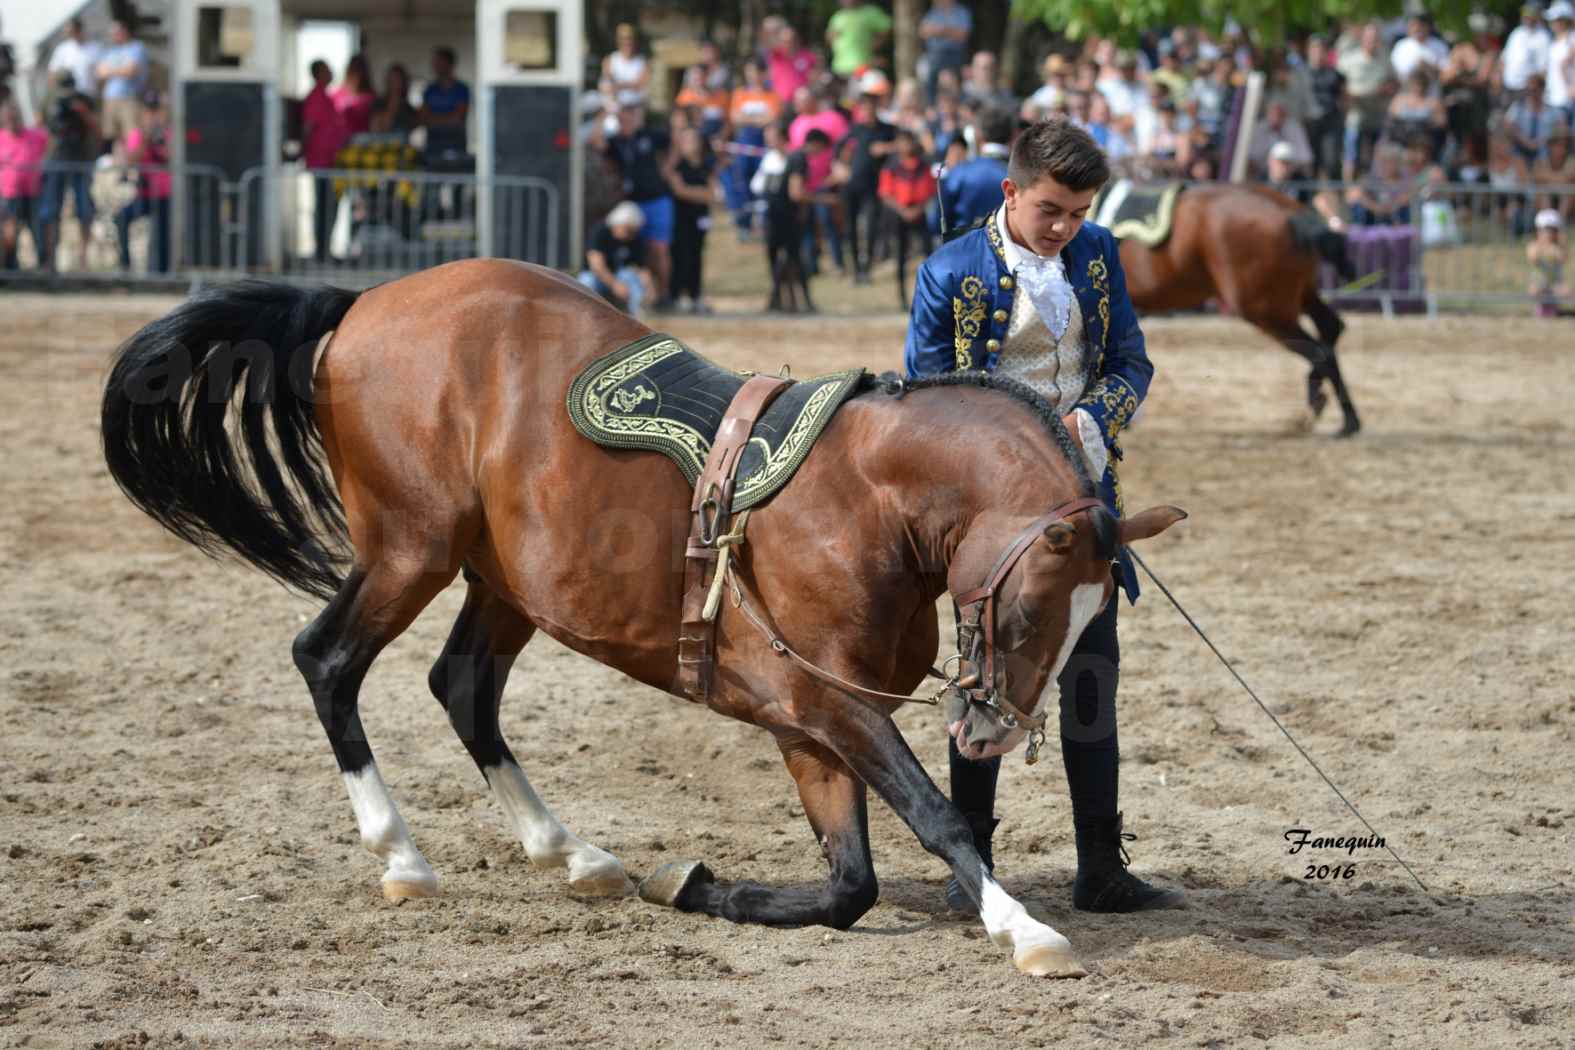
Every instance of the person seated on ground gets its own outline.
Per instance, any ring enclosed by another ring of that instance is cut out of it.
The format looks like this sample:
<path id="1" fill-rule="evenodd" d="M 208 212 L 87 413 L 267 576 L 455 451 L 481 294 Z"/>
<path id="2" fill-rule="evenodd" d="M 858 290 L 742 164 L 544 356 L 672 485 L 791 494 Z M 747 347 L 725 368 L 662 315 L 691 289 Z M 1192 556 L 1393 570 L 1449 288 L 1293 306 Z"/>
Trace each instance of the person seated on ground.
<path id="1" fill-rule="evenodd" d="M 1567 251 L 1563 236 L 1564 224 L 1558 211 L 1549 208 L 1538 212 L 1534 220 L 1535 236 L 1527 245 L 1526 254 L 1534 272 L 1528 290 L 1531 295 L 1537 298 L 1538 316 L 1556 316 L 1561 300 L 1568 300 L 1571 295 L 1570 285 L 1564 279 Z"/>
<path id="2" fill-rule="evenodd" d="M 1334 231 L 1343 232 L 1346 224 L 1333 191 L 1316 189 L 1306 183 L 1306 169 L 1299 161 L 1294 147 L 1289 143 L 1281 141 L 1271 146 L 1267 158 L 1267 183 L 1270 187 L 1315 210 Z"/>
<path id="3" fill-rule="evenodd" d="M 638 205 L 628 200 L 619 203 L 592 233 L 586 255 L 586 269 L 579 274 L 579 282 L 637 318 L 645 301 L 650 298 L 653 287 L 652 275 L 647 265 L 647 242 L 640 232 L 646 220 Z"/>

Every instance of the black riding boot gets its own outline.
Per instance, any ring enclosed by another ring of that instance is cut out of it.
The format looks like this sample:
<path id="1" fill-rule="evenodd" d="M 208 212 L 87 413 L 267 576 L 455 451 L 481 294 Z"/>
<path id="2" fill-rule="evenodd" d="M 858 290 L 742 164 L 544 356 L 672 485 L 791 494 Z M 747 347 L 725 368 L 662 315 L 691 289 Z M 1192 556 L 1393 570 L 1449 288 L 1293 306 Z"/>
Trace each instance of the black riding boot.
<path id="1" fill-rule="evenodd" d="M 1135 840 L 1135 835 L 1123 832 L 1123 816 L 1119 812 L 1112 818 L 1074 819 L 1078 867 L 1073 888 L 1073 905 L 1077 910 L 1108 913 L 1183 907 L 1186 899 L 1181 891 L 1153 886 L 1139 879 L 1127 870 L 1130 859 L 1123 842 Z"/>

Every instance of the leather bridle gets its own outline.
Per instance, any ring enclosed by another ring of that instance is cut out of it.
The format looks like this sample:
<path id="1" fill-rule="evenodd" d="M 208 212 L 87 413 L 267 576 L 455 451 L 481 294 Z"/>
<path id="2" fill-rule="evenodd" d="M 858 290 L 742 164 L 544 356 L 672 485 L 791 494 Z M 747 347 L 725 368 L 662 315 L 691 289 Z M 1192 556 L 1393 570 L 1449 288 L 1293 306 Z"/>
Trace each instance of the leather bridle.
<path id="1" fill-rule="evenodd" d="M 959 608 L 958 642 L 959 658 L 965 668 L 968 661 L 983 669 L 981 675 L 964 675 L 960 667 L 957 679 L 949 680 L 949 688 L 957 690 L 969 701 L 994 710 L 1002 726 L 1008 729 L 1025 727 L 1031 736 L 1026 761 L 1031 764 L 1037 760 L 1038 747 L 1043 740 L 1047 714 L 1024 712 L 1007 698 L 1004 679 L 998 689 L 996 630 L 996 602 L 1000 587 L 1026 551 L 1048 526 L 1083 511 L 1102 506 L 1102 501 L 1094 497 L 1082 497 L 1062 503 L 1028 524 L 998 558 L 982 586 L 953 596 Z"/>

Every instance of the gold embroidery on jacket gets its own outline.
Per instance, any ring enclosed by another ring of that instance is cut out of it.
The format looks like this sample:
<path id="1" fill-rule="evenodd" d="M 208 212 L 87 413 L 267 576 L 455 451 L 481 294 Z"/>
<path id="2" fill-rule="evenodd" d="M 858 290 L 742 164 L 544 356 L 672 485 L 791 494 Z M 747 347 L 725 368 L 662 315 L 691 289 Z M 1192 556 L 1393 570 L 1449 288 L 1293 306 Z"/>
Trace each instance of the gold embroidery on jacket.
<path id="1" fill-rule="evenodd" d="M 987 314 L 983 282 L 979 277 L 971 275 L 963 278 L 960 287 L 961 297 L 953 297 L 953 305 L 955 325 L 954 344 L 957 371 L 971 370 L 974 366 L 972 347 L 980 335 Z"/>

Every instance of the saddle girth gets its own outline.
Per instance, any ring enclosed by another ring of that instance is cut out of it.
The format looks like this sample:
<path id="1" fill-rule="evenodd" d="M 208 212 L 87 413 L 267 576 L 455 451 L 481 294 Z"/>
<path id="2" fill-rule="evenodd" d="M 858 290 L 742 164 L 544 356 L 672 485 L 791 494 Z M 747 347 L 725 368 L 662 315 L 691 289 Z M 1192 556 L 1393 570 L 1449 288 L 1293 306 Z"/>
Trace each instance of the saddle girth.
<path id="1" fill-rule="evenodd" d="M 726 532 L 731 517 L 735 475 L 757 420 L 777 397 L 792 384 L 787 379 L 758 375 L 751 377 L 732 398 L 695 486 L 691 506 L 691 522 L 686 549 L 682 616 L 679 640 L 676 687 L 684 695 L 700 703 L 708 700 L 714 666 L 715 620 L 705 618 L 706 602 L 718 560 L 717 540 Z"/>

